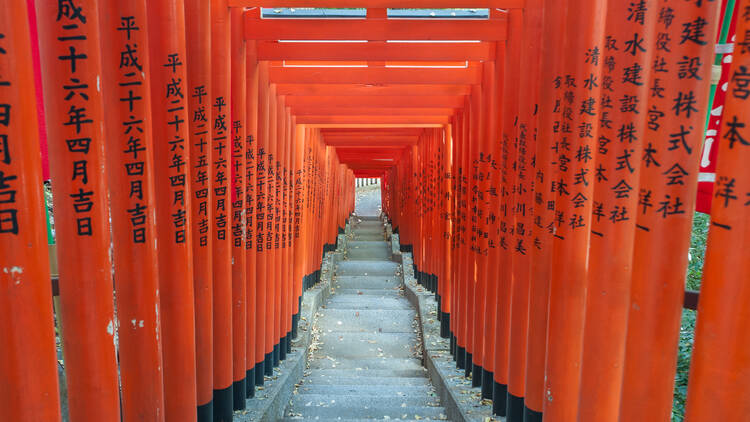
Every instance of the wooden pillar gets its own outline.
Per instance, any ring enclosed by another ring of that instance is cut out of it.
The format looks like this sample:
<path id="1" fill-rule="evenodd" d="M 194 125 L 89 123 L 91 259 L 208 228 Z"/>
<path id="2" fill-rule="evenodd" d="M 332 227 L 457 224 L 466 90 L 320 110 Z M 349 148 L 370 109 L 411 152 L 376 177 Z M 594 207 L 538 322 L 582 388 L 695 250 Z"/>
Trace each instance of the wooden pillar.
<path id="1" fill-rule="evenodd" d="M 26 3 L 8 0 L 0 2 L 0 98 L 0 344 L 0 377 L 3 381 L 0 393 L 0 407 L 3 411 L 3 417 L 13 421 L 26 422 L 41 420 L 56 422 L 61 420 L 52 300 L 49 284 L 50 270 L 45 234 L 45 202 L 43 197 L 40 148 L 30 38 L 29 17 Z M 69 169 L 65 166 L 64 182 L 70 179 Z"/>
<path id="2" fill-rule="evenodd" d="M 687 261 L 702 141 L 710 86 L 711 62 L 714 52 L 718 7 L 717 2 L 677 3 L 660 0 L 655 3 L 658 10 L 669 6 L 673 11 L 673 20 L 668 17 L 657 18 L 653 44 L 643 46 L 653 49 L 655 67 L 649 83 L 650 97 L 644 113 L 648 115 L 640 165 L 640 183 L 635 235 L 630 302 L 628 316 L 624 374 L 619 413 L 620 420 L 648 417 L 657 420 L 667 420 L 671 413 Z M 694 59 L 686 72 L 682 71 L 679 63 L 686 57 Z"/>
<path id="3" fill-rule="evenodd" d="M 102 4 L 100 9 L 102 45 L 108 46 L 102 49 L 102 85 L 105 113 L 107 176 L 110 193 L 110 219 L 112 226 L 112 237 L 117 308 L 118 344 L 121 384 L 122 416 L 124 421 L 164 421 L 164 390 L 163 383 L 157 247 L 155 220 L 154 172 L 150 80 L 148 76 L 151 72 L 148 50 L 147 14 L 145 0 L 114 4 Z"/>
<path id="4" fill-rule="evenodd" d="M 231 46 L 230 13 L 226 0 L 211 0 L 211 95 L 212 119 L 211 142 L 214 176 L 212 181 L 214 218 L 211 231 L 213 239 L 213 293 L 214 355 L 214 421 L 228 421 L 232 420 L 233 402 L 233 380 L 232 277 L 232 256 L 231 229 L 232 225 L 231 160 L 232 151 L 231 132 L 232 127 L 231 104 Z"/>
<path id="5" fill-rule="evenodd" d="M 602 48 L 606 3 L 602 0 L 571 0 L 567 8 L 566 29 L 579 28 L 583 30 L 567 31 L 563 49 L 565 53 L 562 84 L 564 92 L 562 124 L 567 128 L 561 135 L 554 155 L 560 175 L 556 185 L 556 223 L 550 285 L 550 294 L 544 417 L 551 421 L 573 420 L 577 417 L 583 332 L 584 307 L 593 197 L 594 161 L 592 157 L 598 137 L 598 104 L 601 88 L 594 79 L 601 80 L 601 66 L 592 60 L 585 60 L 588 49 Z"/>
<path id="6" fill-rule="evenodd" d="M 213 153 L 210 137 L 213 120 L 211 81 L 211 14 L 210 2 L 201 0 L 185 0 L 185 25 L 191 30 L 186 31 L 187 98 L 188 104 L 190 150 L 191 233 L 192 237 L 196 340 L 196 363 L 197 415 L 199 422 L 213 422 L 213 239 L 210 228 L 214 220 L 213 191 L 211 184 L 214 176 Z"/>
<path id="7" fill-rule="evenodd" d="M 104 159 L 104 122 L 101 91 L 96 88 L 102 72 L 99 27 L 99 2 L 95 0 L 78 1 L 75 8 L 53 0 L 36 1 L 47 136 L 50 158 L 50 174 L 54 183 L 53 200 L 57 224 L 55 232 L 58 251 L 61 314 L 65 334 L 63 344 L 70 420 L 119 420 L 121 416 L 114 337 L 116 328 L 114 317 L 110 248 L 110 233 L 107 203 L 106 173 Z M 29 67 L 14 76 L 32 74 Z M 34 192 L 42 187 L 38 183 L 27 192 Z M 11 76 L 3 69 L 3 77 Z M 2 222 L 7 227 L 12 220 Z M 4 220 L 11 218 L 6 211 Z M 46 279 L 37 281 L 46 285 Z"/>
<path id="8" fill-rule="evenodd" d="M 724 112 L 711 213 L 711 227 L 709 233 L 700 298 L 687 401 L 686 420 L 695 421 L 722 420 L 740 420 L 750 413 L 750 405 L 746 399 L 750 393 L 750 383 L 745 375 L 750 365 L 750 346 L 747 335 L 750 313 L 747 307 L 748 300 L 747 281 L 750 277 L 750 262 L 746 255 L 750 233 L 750 222 L 748 218 L 748 202 L 750 190 L 750 168 L 747 164 L 750 157 L 750 129 L 747 125 L 750 115 L 748 82 L 750 65 L 750 3 L 746 0 L 739 3 L 735 45 L 741 47 L 735 49 Z"/>
<path id="9" fill-rule="evenodd" d="M 549 282 L 551 271 L 556 196 L 552 189 L 553 184 L 559 179 L 557 168 L 554 164 L 554 142 L 558 136 L 562 113 L 562 86 L 556 87 L 554 80 L 558 77 L 562 77 L 560 68 L 563 54 L 562 49 L 563 37 L 560 36 L 564 27 L 564 16 L 548 14 L 548 10 L 565 10 L 567 4 L 558 0 L 544 0 L 544 22 L 542 35 L 539 96 L 539 112 L 534 175 L 535 193 L 533 208 L 533 247 L 530 251 L 532 263 L 529 284 L 529 311 L 525 387 L 524 417 L 526 422 L 541 422 L 544 397 L 544 383 L 549 297 Z"/>
<path id="10" fill-rule="evenodd" d="M 246 396 L 250 398 L 254 397 L 258 366 L 262 361 L 262 343 L 258 340 L 259 335 L 258 316 L 258 285 L 256 276 L 257 260 L 256 235 L 257 231 L 256 224 L 257 170 L 258 104 L 258 73 L 257 50 L 255 41 L 245 41 L 246 51 L 246 98 L 247 102 L 246 111 L 246 145 L 245 149 L 246 167 L 246 195 L 245 199 L 246 235 L 247 326 L 247 340 L 246 359 L 247 363 L 246 386 Z"/>
<path id="11" fill-rule="evenodd" d="M 595 421 L 618 419 L 622 380 L 634 241 L 636 226 L 635 212 L 638 207 L 639 166 L 635 165 L 642 152 L 646 126 L 646 114 L 643 106 L 630 110 L 614 105 L 623 99 L 637 98 L 639 103 L 645 105 L 648 101 L 648 82 L 653 62 L 653 49 L 630 47 L 631 43 L 641 40 L 646 45 L 653 45 L 658 10 L 655 1 L 645 2 L 641 11 L 633 11 L 633 6 L 620 2 L 609 2 L 606 17 L 605 41 L 599 57 L 592 52 L 587 57 L 591 60 L 598 60 L 601 71 L 602 93 L 599 111 L 600 121 L 598 144 L 594 157 L 596 165 L 593 181 L 594 190 L 584 328 L 581 385 L 579 400 L 579 421 Z M 628 166 L 623 157 L 633 156 L 633 166 Z M 611 42 L 619 42 L 620 46 L 616 51 Z"/>
<path id="12" fill-rule="evenodd" d="M 185 25 L 183 0 L 147 2 L 149 37 L 154 148 L 154 173 L 156 201 L 156 220 L 159 260 L 159 291 L 161 306 L 165 396 L 165 415 L 167 421 L 185 421 L 196 420 L 197 414 L 196 365 L 192 239 L 189 231 L 191 218 L 191 201 L 188 184 L 190 156 L 188 143 L 187 82 Z"/>
<path id="13" fill-rule="evenodd" d="M 522 33 L 523 11 L 516 9 L 511 9 L 508 14 L 509 24 L 509 37 L 503 50 L 498 42 L 498 53 L 503 52 L 498 58 L 504 58 L 503 71 L 503 98 L 500 134 L 501 138 L 497 143 L 500 169 L 500 183 L 498 187 L 500 196 L 499 219 L 498 259 L 496 260 L 497 286 L 496 294 L 495 365 L 493 393 L 493 414 L 505 416 L 507 412 L 507 395 L 509 355 L 509 346 L 512 282 L 512 256 L 514 245 L 514 222 L 513 218 L 514 206 L 513 187 L 515 183 L 514 163 L 516 151 L 515 142 L 520 92 L 519 81 L 521 73 L 519 66 L 521 54 L 520 42 Z"/>
<path id="14" fill-rule="evenodd" d="M 231 33 L 230 50 L 231 72 L 231 188 L 231 207 L 232 213 L 231 228 L 232 247 L 231 251 L 232 277 L 232 329 L 233 381 L 233 404 L 234 410 L 246 409 L 246 384 L 247 315 L 246 244 L 246 211 L 245 207 L 246 185 L 245 177 L 246 155 L 245 157 L 246 139 L 246 50 L 243 35 L 243 12 L 241 8 L 230 8 L 230 25 Z"/>

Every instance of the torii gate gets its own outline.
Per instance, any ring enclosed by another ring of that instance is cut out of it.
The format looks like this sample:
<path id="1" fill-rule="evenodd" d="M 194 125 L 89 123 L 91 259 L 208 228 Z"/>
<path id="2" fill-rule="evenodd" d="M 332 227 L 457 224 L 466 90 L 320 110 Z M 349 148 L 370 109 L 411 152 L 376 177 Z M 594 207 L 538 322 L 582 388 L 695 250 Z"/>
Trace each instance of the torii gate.
<path id="1" fill-rule="evenodd" d="M 509 421 L 666 420 L 670 417 L 685 274 L 718 13 L 718 1 L 620 0 L 283 0 L 173 0 L 118 2 L 95 0 L 35 0 L 43 84 L 35 87 L 28 8 L 17 0 L 0 0 L 0 345 L 0 412 L 12 421 L 60 421 L 53 318 L 62 326 L 71 421 L 161 420 L 229 420 L 285 356 L 296 333 L 301 293 L 319 277 L 320 256 L 331 248 L 353 207 L 355 176 L 383 179 L 383 208 L 414 258 L 418 280 L 436 294 L 443 331 L 458 364 Z M 687 408 L 688 420 L 743 420 L 750 412 L 748 314 L 750 263 L 744 255 L 750 228 L 746 195 L 750 194 L 748 111 L 750 3 L 738 3 L 737 38 L 716 172 L 713 208 Z M 61 307 L 53 312 L 44 225 L 35 90 L 42 90 L 53 193 Z M 272 7 L 367 8 L 361 17 L 293 17 L 292 10 L 262 11 Z M 388 11 L 393 8 L 487 8 L 486 14 L 434 11 L 435 17 Z"/>

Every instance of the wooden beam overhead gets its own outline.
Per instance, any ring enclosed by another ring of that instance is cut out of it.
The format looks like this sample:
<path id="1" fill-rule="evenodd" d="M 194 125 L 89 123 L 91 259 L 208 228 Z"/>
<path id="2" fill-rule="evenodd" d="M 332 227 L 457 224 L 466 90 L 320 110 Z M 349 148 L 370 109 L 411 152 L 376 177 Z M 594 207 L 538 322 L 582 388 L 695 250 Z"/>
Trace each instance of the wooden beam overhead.
<path id="1" fill-rule="evenodd" d="M 425 131 L 420 128 L 408 128 L 410 127 L 398 128 L 387 127 L 381 128 L 371 128 L 327 128 L 321 129 L 321 134 L 325 136 L 365 136 L 369 135 L 376 136 L 419 136 Z"/>
<path id="2" fill-rule="evenodd" d="M 364 125 L 383 124 L 392 125 L 396 127 L 403 125 L 417 125 L 421 127 L 434 127 L 435 124 L 439 126 L 450 123 L 450 118 L 446 116 L 400 116 L 396 115 L 380 116 L 352 116 L 321 115 L 317 116 L 297 116 L 297 124 L 322 125 Z"/>
<path id="3" fill-rule="evenodd" d="M 421 116 L 425 115 L 436 116 L 453 116 L 455 108 L 398 108 L 394 107 L 390 108 L 347 107 L 321 107 L 307 106 L 305 107 L 292 107 L 292 113 L 297 116 L 333 115 L 346 116 L 354 115 L 383 116 L 397 115 L 406 116 Z"/>
<path id="4" fill-rule="evenodd" d="M 486 61 L 495 59 L 495 50 L 494 43 L 489 42 L 469 43 L 342 43 L 308 42 L 302 43 L 267 41 L 261 41 L 257 43 L 258 60 L 319 60 L 338 61 L 342 60 L 361 61 Z"/>
<path id="5" fill-rule="evenodd" d="M 342 108 L 354 108 L 358 107 L 379 108 L 459 108 L 464 106 L 465 96 L 459 96 L 378 96 L 370 97 L 348 96 L 293 96 L 285 96 L 286 105 L 293 108 L 295 107 Z"/>
<path id="6" fill-rule="evenodd" d="M 507 39 L 507 21 L 503 16 L 492 19 L 395 19 L 379 18 L 357 19 L 320 19 L 288 18 L 266 19 L 258 18 L 254 12 L 245 12 L 244 38 L 248 40 L 362 40 L 376 41 L 397 40 L 462 40 L 501 41 Z"/>
<path id="7" fill-rule="evenodd" d="M 382 123 L 369 123 L 365 122 L 355 123 L 310 123 L 312 122 L 303 123 L 297 120 L 297 124 L 305 124 L 307 127 L 315 129 L 366 129 L 370 130 L 379 129 L 394 129 L 417 128 L 423 129 L 426 128 L 443 128 L 447 123 Z"/>
<path id="8" fill-rule="evenodd" d="M 308 0 L 228 0 L 229 7 L 264 7 L 268 8 L 283 7 L 307 7 L 330 8 L 408 8 L 425 9 L 464 8 L 498 8 L 502 9 L 523 8 L 526 0 L 316 0 L 312 1 Z"/>
<path id="9" fill-rule="evenodd" d="M 377 137 L 373 136 L 368 138 L 350 138 L 324 137 L 324 142 L 328 145 L 339 147 L 354 148 L 371 148 L 372 146 L 383 147 L 402 147 L 405 145 L 415 145 L 418 141 L 418 137 L 405 137 L 401 136 L 397 137 Z"/>
<path id="10" fill-rule="evenodd" d="M 475 66 L 461 69 L 453 68 L 380 68 L 375 67 L 357 68 L 308 68 L 286 67 L 271 67 L 269 71 L 271 82 L 279 84 L 345 84 L 376 85 L 402 84 L 421 85 L 466 85 L 479 84 L 481 80 L 481 67 Z"/>
<path id="11" fill-rule="evenodd" d="M 372 85 L 319 84 L 276 84 L 276 91 L 278 95 L 291 95 L 336 96 L 431 96 L 435 95 L 444 96 L 458 96 L 470 94 L 470 87 L 458 85 L 382 85 L 378 86 Z"/>

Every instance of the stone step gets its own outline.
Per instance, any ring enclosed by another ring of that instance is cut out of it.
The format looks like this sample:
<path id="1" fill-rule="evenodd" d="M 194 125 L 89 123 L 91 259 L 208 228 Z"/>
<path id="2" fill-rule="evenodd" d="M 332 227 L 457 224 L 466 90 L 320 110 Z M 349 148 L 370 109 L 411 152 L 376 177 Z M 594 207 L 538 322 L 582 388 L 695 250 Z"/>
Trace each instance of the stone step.
<path id="1" fill-rule="evenodd" d="M 353 233 L 353 241 L 382 241 L 386 238 L 384 233 L 369 233 Z"/>
<path id="2" fill-rule="evenodd" d="M 341 288 L 336 287 L 335 293 L 336 295 L 349 296 L 354 295 L 359 296 L 390 298 L 394 298 L 403 297 L 399 289 L 394 288 L 390 289 L 369 289 L 365 288 L 361 289 L 357 289 L 341 287 Z"/>
<path id="3" fill-rule="evenodd" d="M 380 261 L 389 260 L 392 255 L 391 249 L 373 250 L 347 250 L 347 259 L 366 260 L 375 260 Z"/>
<path id="4" fill-rule="evenodd" d="M 420 396 L 388 397 L 384 397 L 379 395 L 367 397 L 344 395 L 339 395 L 335 396 L 327 394 L 298 394 L 293 397 L 292 402 L 292 406 L 297 409 L 305 409 L 311 407 L 332 407 L 336 406 L 349 407 L 357 406 L 370 408 L 375 407 L 389 406 L 410 407 L 416 406 L 425 407 L 440 407 L 439 398 L 421 395 Z"/>
<path id="5" fill-rule="evenodd" d="M 398 270 L 399 265 L 397 263 L 390 261 L 374 261 L 352 260 L 347 260 L 337 263 L 336 274 L 341 276 L 350 275 L 358 276 L 367 275 L 386 275 L 390 276 L 395 275 Z"/>
<path id="6" fill-rule="evenodd" d="M 372 295 L 344 294 L 341 290 L 337 290 L 337 292 L 326 304 L 326 309 L 341 309 L 372 310 L 374 309 L 387 311 L 388 310 L 409 310 L 413 308 L 401 298 L 393 297 L 372 297 Z"/>
<path id="7" fill-rule="evenodd" d="M 390 357 L 409 358 L 413 356 L 413 345 L 416 341 L 416 335 L 412 333 L 354 333 L 324 332 L 320 336 L 321 345 L 319 349 L 321 353 L 343 359 L 360 359 L 382 357 Z"/>
<path id="8" fill-rule="evenodd" d="M 393 419 L 405 419 L 432 418 L 436 419 L 445 418 L 445 410 L 439 407 L 417 406 L 409 406 L 403 407 L 396 405 L 372 406 L 374 407 L 352 405 L 350 406 L 315 407 L 313 406 L 304 408 L 304 419 L 324 418 L 371 419 L 377 418 L 382 419 L 386 417 Z"/>
<path id="9" fill-rule="evenodd" d="M 297 387 L 297 394 L 316 394 L 336 396 L 336 395 L 357 396 L 372 396 L 400 398 L 405 397 L 437 397 L 436 393 L 431 385 L 427 387 L 421 384 L 417 385 L 406 385 L 392 384 L 386 385 L 382 384 L 378 385 L 370 384 L 350 384 L 346 385 L 314 384 L 305 382 L 303 377 L 303 383 Z"/>
<path id="10" fill-rule="evenodd" d="M 319 369 L 314 372 L 310 371 L 306 372 L 306 378 L 313 375 L 338 378 L 355 376 L 359 377 L 378 378 L 388 377 L 397 378 L 423 378 L 427 376 L 426 368 L 422 367 L 414 369 L 395 369 L 391 368 L 387 369 L 365 369 L 361 368 L 349 369 Z"/>
<path id="11" fill-rule="evenodd" d="M 348 370 L 352 371 L 352 376 L 356 376 L 354 371 L 361 370 L 390 370 L 395 372 L 390 376 L 393 377 L 396 371 L 415 371 L 423 369 L 420 358 L 388 358 L 384 357 L 376 358 L 365 358 L 355 359 L 330 357 L 330 359 L 325 355 L 320 353 L 316 353 L 317 359 L 309 363 L 309 367 L 311 371 L 311 377 L 317 374 L 326 375 L 325 370 Z"/>
<path id="12" fill-rule="evenodd" d="M 387 419 L 343 419 L 339 417 L 337 418 L 323 418 L 318 417 L 309 419 L 318 422 L 361 422 L 384 421 L 389 421 L 393 422 L 390 417 Z M 297 422 L 307 419 L 299 415 L 294 417 L 286 417 L 278 420 L 284 422 Z M 423 419 L 398 419 L 399 422 L 412 422 L 421 421 L 423 422 L 441 420 L 446 420 L 444 419 L 432 419 L 427 418 Z"/>
<path id="13" fill-rule="evenodd" d="M 427 378 L 419 377 L 413 377 L 409 378 L 401 377 L 368 377 L 350 376 L 330 377 L 313 374 L 303 378 L 305 385 L 324 385 L 335 386 L 348 385 L 395 386 L 420 386 L 424 388 L 431 385 Z"/>
<path id="14" fill-rule="evenodd" d="M 318 319 L 319 325 L 324 332 L 327 326 L 329 329 L 341 332 L 356 332 L 360 331 L 381 332 L 413 332 L 412 324 L 416 313 L 412 310 L 393 310 L 386 313 L 378 310 L 360 310 L 326 309 L 326 312 Z"/>
<path id="15" fill-rule="evenodd" d="M 352 276 L 338 275 L 333 284 L 335 288 L 360 289 L 375 289 L 388 290 L 401 287 L 401 283 L 398 277 L 394 275 L 386 276 Z"/>

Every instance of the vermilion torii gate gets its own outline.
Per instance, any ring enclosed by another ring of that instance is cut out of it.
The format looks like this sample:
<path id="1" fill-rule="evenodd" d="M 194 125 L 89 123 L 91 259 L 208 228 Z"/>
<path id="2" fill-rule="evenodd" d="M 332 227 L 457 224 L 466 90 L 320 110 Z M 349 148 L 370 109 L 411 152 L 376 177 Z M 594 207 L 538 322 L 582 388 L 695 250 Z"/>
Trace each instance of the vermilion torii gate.
<path id="1" fill-rule="evenodd" d="M 436 294 L 442 326 L 457 364 L 493 404 L 494 412 L 513 421 L 664 421 L 670 418 L 686 265 L 720 5 L 718 0 L 316 0 L 154 0 L 150 1 L 58 0 L 0 0 L 0 345 L 0 413 L 12 421 L 60 421 L 54 325 L 61 327 L 71 421 L 228 421 L 286 355 L 296 334 L 301 294 L 318 280 L 322 253 L 331 249 L 354 206 L 354 177 L 381 177 L 383 209 L 399 234 L 403 250 L 413 253 L 417 279 Z M 686 415 L 689 421 L 744 420 L 750 415 L 749 260 L 744 254 L 750 238 L 750 128 L 750 1 L 737 2 L 735 51 L 725 107 Z M 41 188 L 40 133 L 49 148 L 61 306 L 53 314 Z M 280 7 L 366 7 L 361 17 L 301 17 Z M 437 10 L 411 15 L 387 8 L 477 7 L 483 11 Z M 35 68 L 32 45 L 38 39 L 40 66 Z"/>

